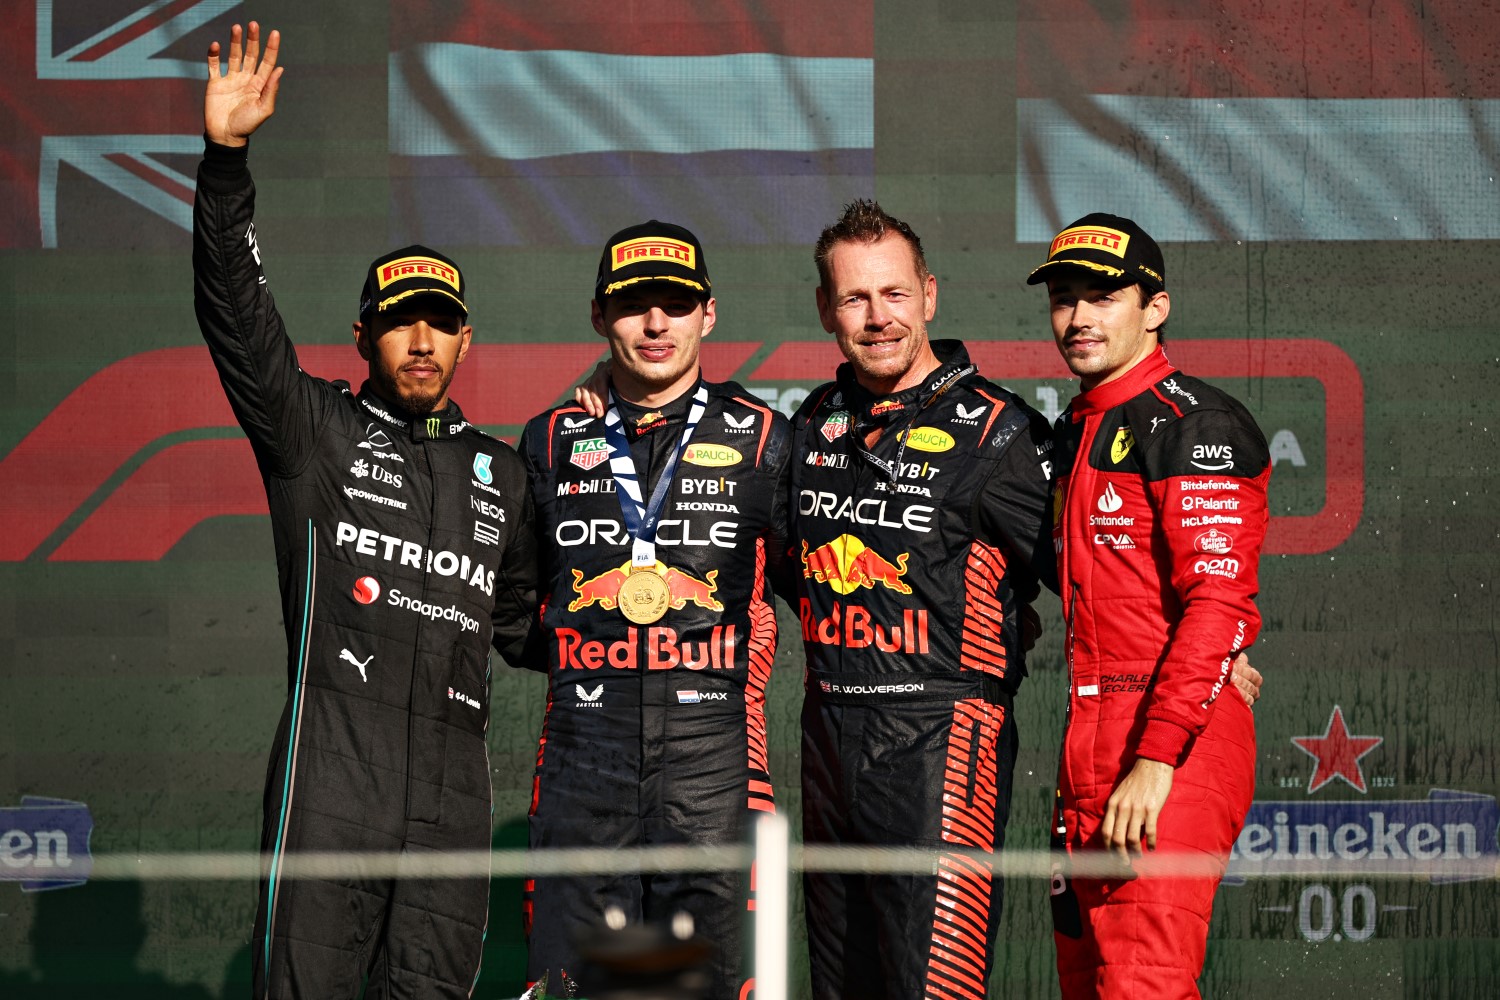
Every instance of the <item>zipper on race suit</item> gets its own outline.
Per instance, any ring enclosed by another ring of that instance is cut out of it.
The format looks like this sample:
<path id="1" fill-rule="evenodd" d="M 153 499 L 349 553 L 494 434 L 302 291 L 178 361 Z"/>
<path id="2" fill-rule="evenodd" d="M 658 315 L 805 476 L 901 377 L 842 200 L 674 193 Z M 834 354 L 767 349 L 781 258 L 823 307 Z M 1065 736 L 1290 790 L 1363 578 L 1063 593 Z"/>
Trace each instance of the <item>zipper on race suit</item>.
<path id="1" fill-rule="evenodd" d="M 1066 825 L 1063 816 L 1063 800 L 1061 790 L 1061 778 L 1068 773 L 1069 761 L 1068 757 L 1069 735 L 1072 718 L 1073 700 L 1076 695 L 1075 670 L 1074 662 L 1076 590 L 1070 590 L 1066 619 L 1068 624 L 1065 646 L 1065 656 L 1067 665 L 1068 695 L 1065 705 L 1064 733 L 1060 757 L 1059 786 L 1057 792 L 1057 833 L 1066 845 Z"/>

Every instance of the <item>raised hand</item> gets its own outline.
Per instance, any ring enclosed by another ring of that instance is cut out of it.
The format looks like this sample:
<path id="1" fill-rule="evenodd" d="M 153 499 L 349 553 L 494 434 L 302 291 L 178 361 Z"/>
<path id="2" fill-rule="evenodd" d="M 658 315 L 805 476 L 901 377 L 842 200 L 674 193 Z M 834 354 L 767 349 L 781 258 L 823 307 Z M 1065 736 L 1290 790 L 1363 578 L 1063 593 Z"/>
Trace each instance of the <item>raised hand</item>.
<path id="1" fill-rule="evenodd" d="M 205 132 L 209 139 L 218 144 L 235 147 L 246 145 L 249 136 L 272 115 L 283 69 L 276 66 L 280 41 L 279 31 L 270 31 L 263 58 L 260 54 L 260 26 L 252 20 L 248 26 L 248 38 L 242 47 L 242 27 L 237 24 L 232 27 L 226 73 L 220 74 L 220 42 L 211 43 L 207 58 L 208 77 L 204 105 Z"/>

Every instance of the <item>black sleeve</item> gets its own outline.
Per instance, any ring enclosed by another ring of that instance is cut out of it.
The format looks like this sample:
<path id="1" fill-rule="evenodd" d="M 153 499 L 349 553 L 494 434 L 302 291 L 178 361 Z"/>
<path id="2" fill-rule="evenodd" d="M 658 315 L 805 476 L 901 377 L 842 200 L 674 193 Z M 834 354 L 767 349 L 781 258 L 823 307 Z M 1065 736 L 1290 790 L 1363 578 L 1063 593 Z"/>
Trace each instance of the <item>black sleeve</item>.
<path id="1" fill-rule="evenodd" d="M 546 481 L 545 472 L 534 450 L 539 446 L 537 438 L 546 434 L 545 421 L 535 418 L 525 426 L 518 444 L 526 481 L 525 528 L 528 537 L 531 561 L 534 573 L 534 599 L 520 646 L 514 657 L 506 656 L 506 662 L 514 667 L 548 673 L 547 651 L 541 626 L 540 602 L 549 598 L 556 583 L 551 549 L 543 536 L 544 526 L 536 513 L 535 492 Z"/>
<path id="2" fill-rule="evenodd" d="M 256 193 L 247 165 L 247 147 L 229 148 L 206 141 L 205 155 L 198 171 L 194 209 L 193 260 L 195 313 L 235 416 L 250 440 L 263 471 L 275 475 L 295 475 L 310 456 L 333 399 L 325 384 L 301 373 L 294 349 L 266 284 L 252 222 Z"/>
<path id="3" fill-rule="evenodd" d="M 1051 535 L 1051 512 L 1053 483 L 1051 456 L 1052 435 L 1044 419 L 1033 411 L 1027 410 L 1027 423 L 1010 441 L 1004 452 L 994 463 L 988 479 L 977 497 L 971 520 L 978 540 L 1005 550 L 1009 558 L 1025 567 L 1023 575 L 1039 582 L 1055 593 L 1058 589 L 1056 564 Z M 1023 590 L 1035 589 L 1017 587 L 1018 594 L 1030 603 Z"/>
<path id="4" fill-rule="evenodd" d="M 521 497 L 519 521 L 501 561 L 495 587 L 495 604 L 492 613 L 492 646 L 511 667 L 545 670 L 545 662 L 533 653 L 533 633 L 538 627 L 538 558 L 535 508 L 527 477 L 523 474 L 516 476 Z"/>
<path id="5" fill-rule="evenodd" d="M 789 607 L 795 608 L 798 561 L 791 555 L 791 435 L 788 421 L 778 415 L 773 421 L 773 433 L 766 460 L 767 466 L 774 471 L 774 494 L 769 528 L 765 539 L 767 559 L 767 574 L 773 590 Z"/>

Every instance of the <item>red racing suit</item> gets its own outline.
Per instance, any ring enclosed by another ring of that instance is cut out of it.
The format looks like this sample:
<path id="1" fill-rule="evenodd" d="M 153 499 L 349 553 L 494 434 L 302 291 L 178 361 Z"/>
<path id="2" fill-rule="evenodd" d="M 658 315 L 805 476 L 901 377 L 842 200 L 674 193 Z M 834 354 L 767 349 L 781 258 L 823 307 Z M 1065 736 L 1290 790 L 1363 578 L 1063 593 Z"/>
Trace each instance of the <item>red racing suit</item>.
<path id="1" fill-rule="evenodd" d="M 1053 517 L 1062 602 L 1068 623 L 1069 707 L 1060 771 L 1061 827 L 1069 851 L 1095 846 L 1108 797 L 1140 757 L 1176 767 L 1170 795 L 1158 821 L 1158 849 L 1226 857 L 1254 797 L 1254 718 L 1234 689 L 1225 693 L 1234 656 L 1254 642 L 1261 622 L 1256 607 L 1258 560 L 1266 531 L 1269 454 L 1263 435 L 1246 409 L 1226 393 L 1174 369 L 1161 349 L 1120 378 L 1080 394 L 1059 420 L 1054 449 L 1058 473 Z M 1059 920 L 1056 938 L 1063 996 L 1197 996 L 1216 878 L 1074 881 L 1081 921 Z M 1081 922 L 1081 937 L 1062 929 Z"/>

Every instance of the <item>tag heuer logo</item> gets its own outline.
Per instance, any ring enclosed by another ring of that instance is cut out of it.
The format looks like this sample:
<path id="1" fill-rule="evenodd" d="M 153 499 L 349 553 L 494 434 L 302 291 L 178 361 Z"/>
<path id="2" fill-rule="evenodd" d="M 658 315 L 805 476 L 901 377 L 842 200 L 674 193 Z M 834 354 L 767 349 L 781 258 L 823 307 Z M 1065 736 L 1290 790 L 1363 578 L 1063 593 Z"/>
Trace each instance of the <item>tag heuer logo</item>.
<path id="1" fill-rule="evenodd" d="M 847 411 L 837 411 L 831 415 L 821 428 L 821 433 L 829 442 L 833 442 L 843 435 L 848 431 L 849 415 Z"/>
<path id="2" fill-rule="evenodd" d="M 591 470 L 605 461 L 608 456 L 608 447 L 603 437 L 597 437 L 577 441 L 573 444 L 570 459 L 571 463 L 585 470 Z"/>

